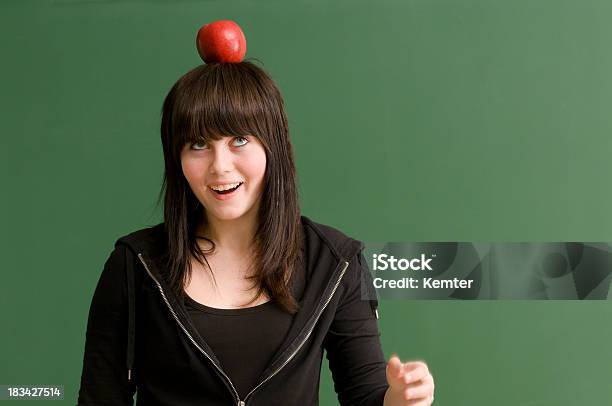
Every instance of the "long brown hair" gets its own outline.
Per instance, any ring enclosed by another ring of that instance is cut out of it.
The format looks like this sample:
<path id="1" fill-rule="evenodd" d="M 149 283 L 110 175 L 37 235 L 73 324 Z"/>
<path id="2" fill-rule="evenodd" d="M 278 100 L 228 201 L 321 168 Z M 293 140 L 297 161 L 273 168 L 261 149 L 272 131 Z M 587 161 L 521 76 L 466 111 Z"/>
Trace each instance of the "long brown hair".
<path id="1" fill-rule="evenodd" d="M 254 245 L 253 273 L 249 278 L 259 287 L 252 303 L 265 292 L 287 312 L 296 313 L 298 305 L 288 286 L 289 277 L 302 259 L 301 250 L 303 241 L 295 167 L 283 97 L 271 77 L 261 68 L 249 61 L 238 63 L 209 63 L 198 66 L 185 74 L 173 85 L 163 103 L 161 123 L 161 131 L 165 168 L 163 182 L 159 197 L 164 199 L 164 223 L 167 245 L 165 276 L 174 292 L 182 297 L 185 284 L 191 276 L 191 256 L 211 272 L 206 256 L 215 250 L 214 242 L 195 233 L 199 225 L 206 227 L 205 209 L 194 194 L 182 172 L 180 153 L 186 143 L 205 142 L 211 139 L 217 140 L 224 136 L 253 135 L 260 140 L 266 151 L 266 169 Z M 197 243 L 197 239 L 205 239 L 212 244 L 211 250 L 203 251 Z"/>

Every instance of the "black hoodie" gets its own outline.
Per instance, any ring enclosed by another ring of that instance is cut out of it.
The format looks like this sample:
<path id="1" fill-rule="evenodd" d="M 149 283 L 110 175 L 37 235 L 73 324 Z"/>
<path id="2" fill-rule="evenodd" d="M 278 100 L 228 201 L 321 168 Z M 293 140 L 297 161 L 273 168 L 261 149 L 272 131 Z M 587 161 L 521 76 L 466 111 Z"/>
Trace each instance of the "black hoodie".
<path id="1" fill-rule="evenodd" d="M 334 229 L 301 216 L 304 235 L 305 264 L 292 278 L 291 290 L 300 307 L 283 342 L 255 386 L 242 400 L 214 354 L 193 325 L 182 301 L 171 290 L 162 276 L 160 254 L 165 250 L 164 223 L 136 231 L 118 239 L 104 267 L 93 296 L 89 313 L 78 405 L 133 405 L 133 395 L 137 391 L 137 405 L 198 405 L 299 406 L 318 405 L 320 370 L 325 348 L 340 405 L 381 405 L 388 386 L 385 373 L 386 363 L 379 339 L 376 296 L 370 293 L 371 300 L 362 299 L 362 290 L 372 286 L 362 253 L 363 244 Z"/>

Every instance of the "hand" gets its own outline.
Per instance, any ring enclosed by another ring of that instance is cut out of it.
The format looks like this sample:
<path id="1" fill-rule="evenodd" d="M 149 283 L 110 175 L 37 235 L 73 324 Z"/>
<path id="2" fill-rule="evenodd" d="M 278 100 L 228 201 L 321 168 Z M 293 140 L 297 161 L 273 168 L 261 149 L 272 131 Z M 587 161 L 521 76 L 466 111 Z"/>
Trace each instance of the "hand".
<path id="1" fill-rule="evenodd" d="M 384 406 L 427 406 L 431 405 L 434 399 L 434 380 L 428 369 L 427 365 L 421 361 L 415 361 L 402 363 L 397 355 L 393 354 L 389 360 L 386 371 L 386 375 L 389 386 L 384 398 Z"/>

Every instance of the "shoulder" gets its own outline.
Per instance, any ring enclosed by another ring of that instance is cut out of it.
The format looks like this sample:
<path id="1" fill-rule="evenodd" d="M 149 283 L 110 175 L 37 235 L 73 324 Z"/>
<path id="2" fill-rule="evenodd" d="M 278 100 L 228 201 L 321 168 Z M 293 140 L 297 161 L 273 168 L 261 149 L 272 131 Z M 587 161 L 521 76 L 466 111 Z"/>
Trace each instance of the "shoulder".
<path id="1" fill-rule="evenodd" d="M 329 253 L 336 257 L 336 261 L 345 261 L 349 263 L 345 269 L 346 273 L 342 280 L 343 290 L 341 302 L 348 300 L 358 301 L 361 296 L 361 288 L 362 284 L 368 289 L 372 311 L 374 312 L 378 303 L 376 293 L 372 292 L 371 277 L 364 259 L 362 252 L 365 244 L 361 241 L 351 237 L 334 227 L 316 222 L 302 215 L 302 221 L 307 235 L 311 234 L 310 240 L 318 243 L 316 248 L 309 247 L 309 255 L 310 259 L 320 264 L 325 264 L 322 268 L 329 269 L 330 259 Z M 327 258 L 328 260 L 321 260 L 321 258 Z M 313 258 L 317 257 L 316 261 Z"/>
<path id="2" fill-rule="evenodd" d="M 330 250 L 337 259 L 348 259 L 353 257 L 361 251 L 364 245 L 362 241 L 353 238 L 336 228 L 332 226 L 319 223 L 305 216 L 301 216 L 301 221 L 303 225 L 306 236 L 310 238 L 318 239 L 320 243 Z"/>
<path id="3" fill-rule="evenodd" d="M 135 230 L 119 237 L 115 242 L 115 246 L 123 245 L 129 247 L 134 253 L 143 252 L 149 254 L 162 252 L 166 248 L 165 239 L 165 223 L 158 223 L 158 224 Z"/>
<path id="4" fill-rule="evenodd" d="M 106 261 L 101 277 L 101 279 L 110 282 L 104 285 L 113 285 L 120 286 L 126 283 L 126 275 L 136 274 L 137 282 L 140 281 L 141 273 L 132 271 L 139 265 L 138 253 L 142 253 L 153 260 L 157 260 L 165 254 L 166 250 L 164 227 L 164 223 L 160 223 L 156 225 L 135 230 L 116 238 L 112 251 Z"/>
<path id="5" fill-rule="evenodd" d="M 115 240 L 113 248 L 106 260 L 101 274 L 100 275 L 97 288 L 99 296 L 126 295 L 126 284 L 130 275 L 134 274 L 133 270 L 138 262 L 137 253 L 145 253 L 149 256 L 153 257 L 157 257 L 165 245 L 163 237 L 164 235 L 164 224 L 161 223 L 156 225 L 135 230 L 120 236 Z M 137 278 L 141 277 L 140 273 L 135 273 Z"/>

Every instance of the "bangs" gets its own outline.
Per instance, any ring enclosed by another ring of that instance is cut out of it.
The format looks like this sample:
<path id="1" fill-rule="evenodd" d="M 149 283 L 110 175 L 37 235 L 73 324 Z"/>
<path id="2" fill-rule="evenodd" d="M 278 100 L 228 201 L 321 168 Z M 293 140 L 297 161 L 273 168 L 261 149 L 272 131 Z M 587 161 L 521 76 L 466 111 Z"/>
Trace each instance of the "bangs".
<path id="1" fill-rule="evenodd" d="M 237 64 L 221 63 L 201 66 L 188 73 L 177 83 L 175 97 L 173 101 L 172 116 L 170 133 L 173 145 L 180 150 L 186 143 L 206 142 L 211 139 L 217 140 L 224 136 L 252 135 L 259 137 L 262 130 L 261 122 L 272 123 L 269 101 L 248 66 Z"/>

